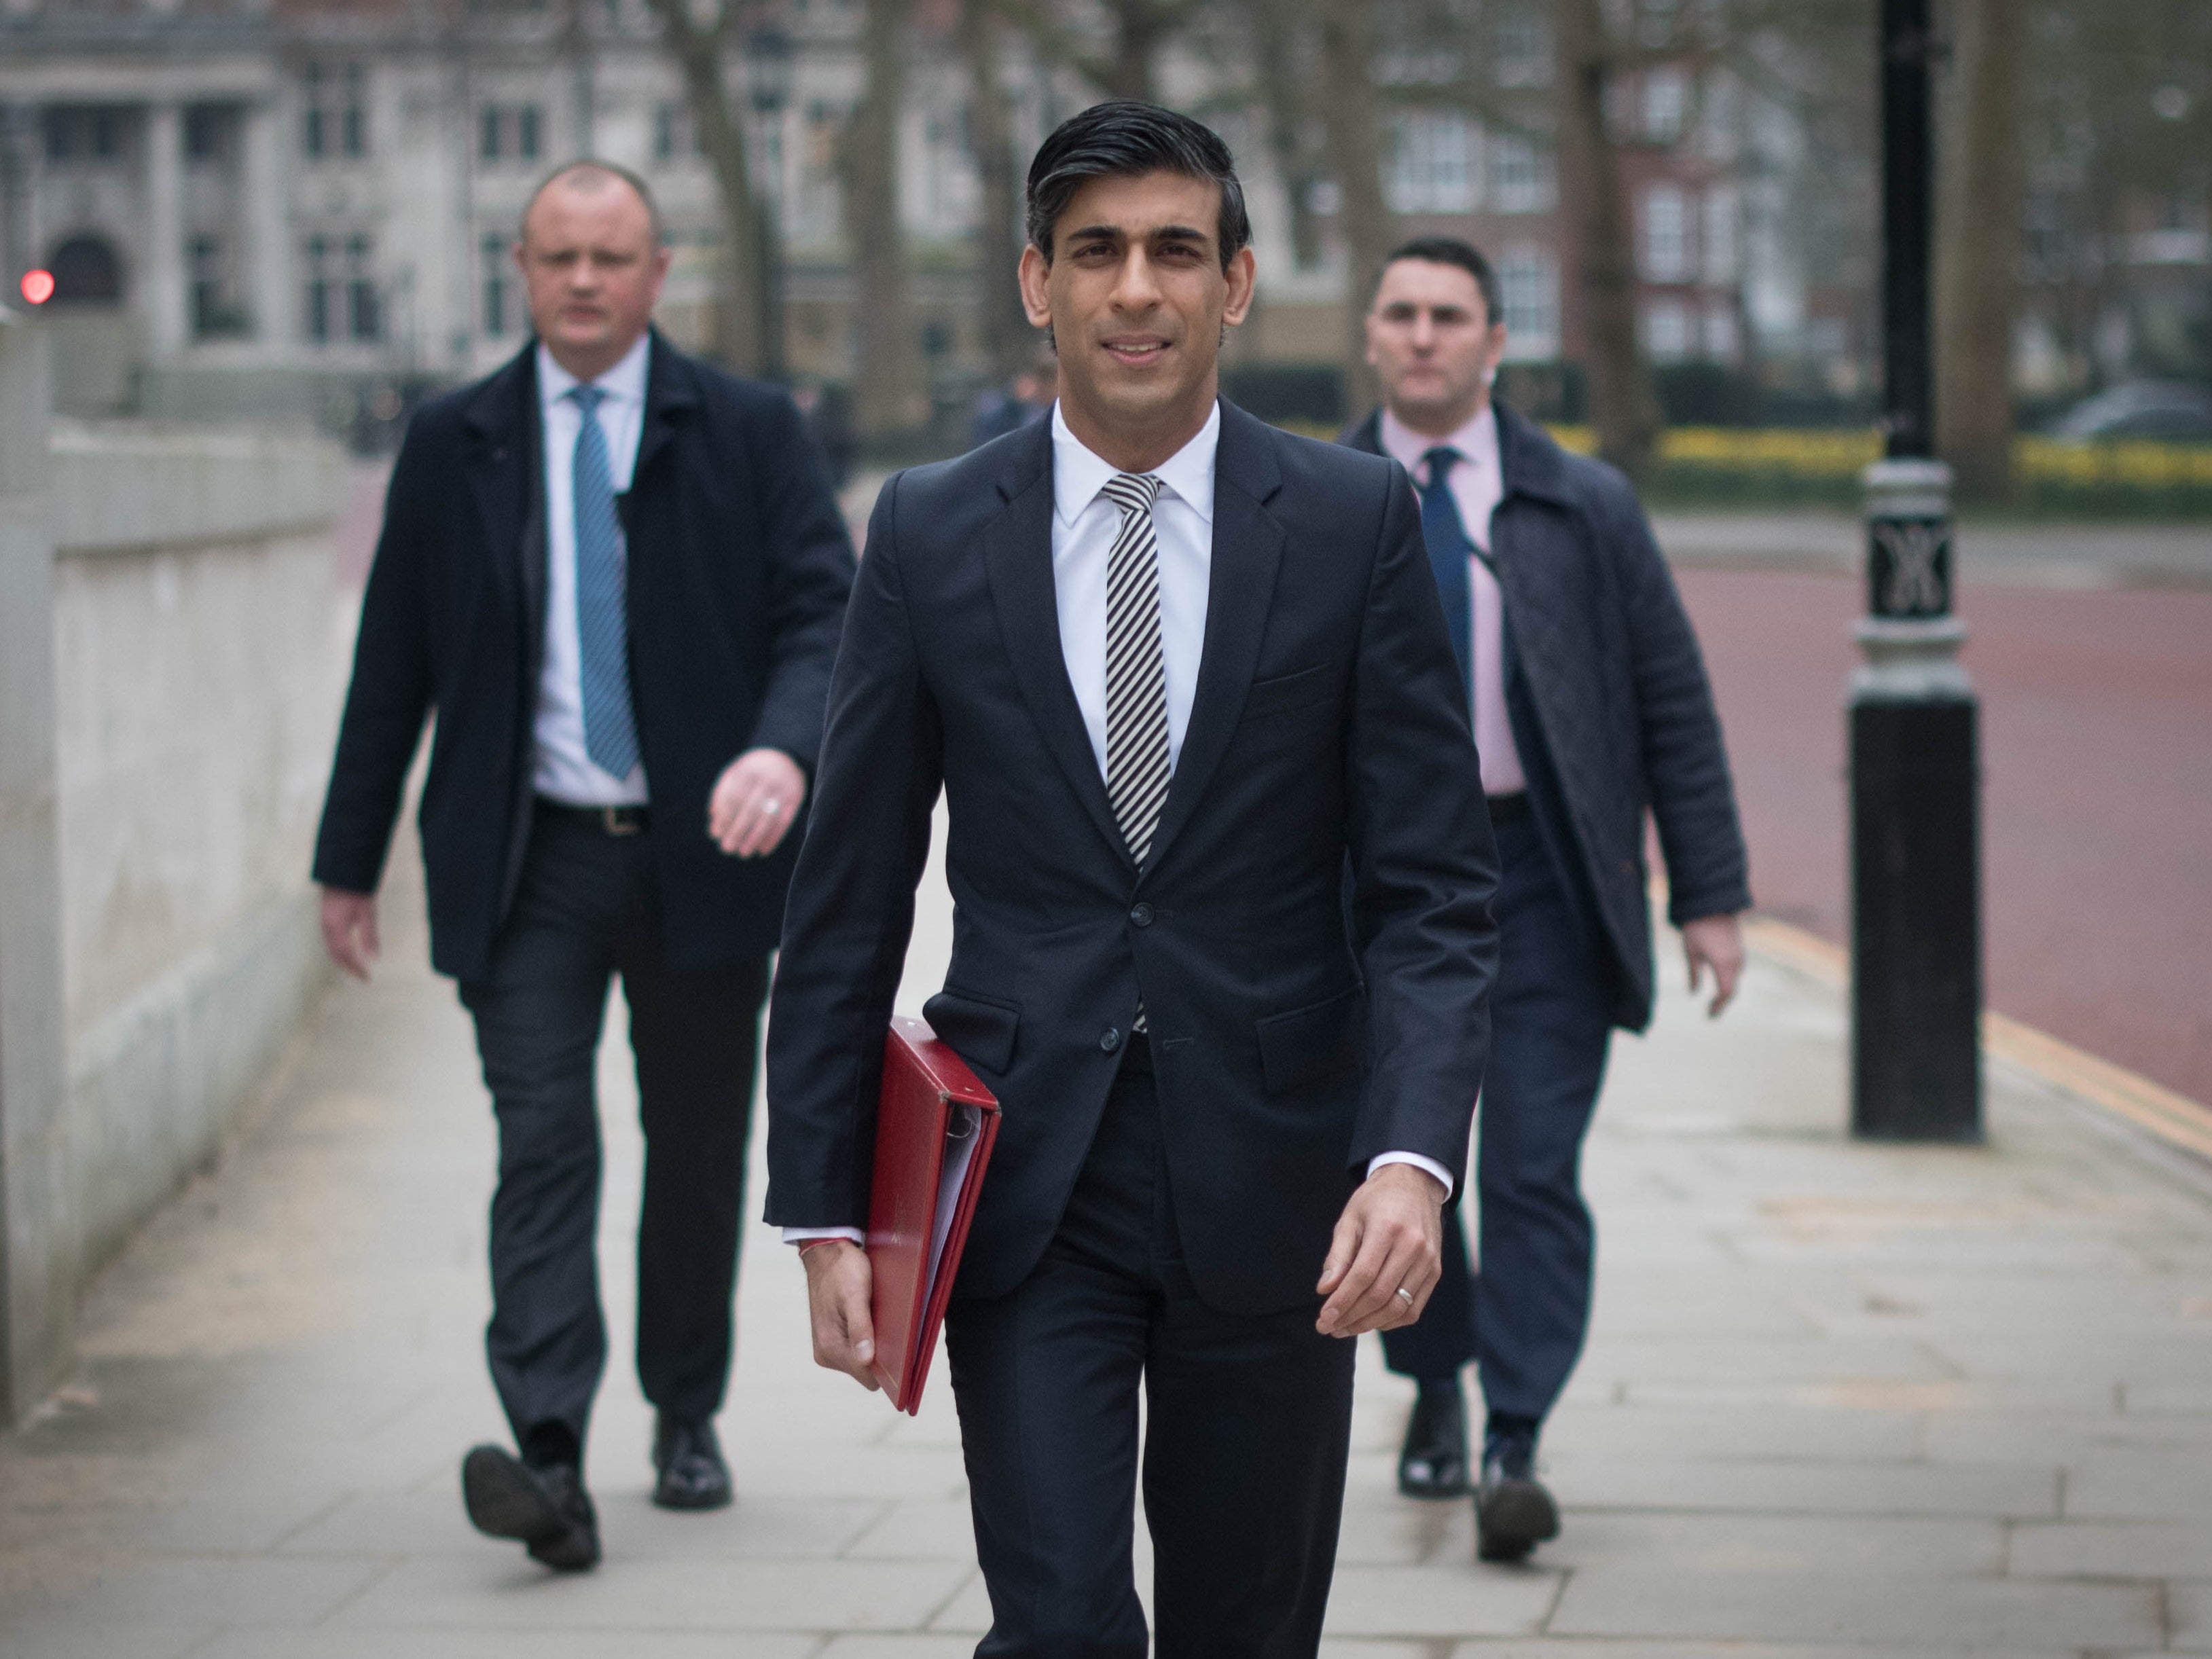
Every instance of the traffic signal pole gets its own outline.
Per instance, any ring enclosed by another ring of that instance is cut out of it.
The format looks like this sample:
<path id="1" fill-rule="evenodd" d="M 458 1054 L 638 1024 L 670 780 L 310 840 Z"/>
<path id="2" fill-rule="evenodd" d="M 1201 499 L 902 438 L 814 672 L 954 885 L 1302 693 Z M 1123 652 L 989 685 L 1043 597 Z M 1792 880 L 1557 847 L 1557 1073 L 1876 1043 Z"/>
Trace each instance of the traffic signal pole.
<path id="1" fill-rule="evenodd" d="M 1880 0 L 1886 455 L 1863 473 L 1867 535 L 1866 613 L 1856 633 L 1865 661 L 1853 674 L 1849 714 L 1852 920 L 1852 1131 L 1862 1139 L 1972 1142 L 1983 1137 L 1979 1029 L 1982 995 L 1977 699 L 1958 655 L 1966 631 L 1954 614 L 1950 469 L 1934 458 L 1931 290 L 1933 154 L 1929 0 Z"/>

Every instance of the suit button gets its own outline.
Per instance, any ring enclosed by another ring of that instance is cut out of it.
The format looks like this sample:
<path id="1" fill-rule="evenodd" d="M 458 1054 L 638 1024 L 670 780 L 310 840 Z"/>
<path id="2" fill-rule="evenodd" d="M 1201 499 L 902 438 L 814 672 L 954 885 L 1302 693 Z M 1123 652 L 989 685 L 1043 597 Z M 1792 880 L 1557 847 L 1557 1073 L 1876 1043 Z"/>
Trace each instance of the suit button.
<path id="1" fill-rule="evenodd" d="M 1149 927 L 1154 919 L 1154 908 L 1146 902 L 1139 902 L 1129 911 L 1129 921 L 1139 927 Z"/>
<path id="2" fill-rule="evenodd" d="M 1098 1038 L 1099 1046 L 1103 1051 L 1112 1053 L 1118 1049 L 1122 1041 L 1122 1034 L 1118 1028 L 1108 1027 Z"/>

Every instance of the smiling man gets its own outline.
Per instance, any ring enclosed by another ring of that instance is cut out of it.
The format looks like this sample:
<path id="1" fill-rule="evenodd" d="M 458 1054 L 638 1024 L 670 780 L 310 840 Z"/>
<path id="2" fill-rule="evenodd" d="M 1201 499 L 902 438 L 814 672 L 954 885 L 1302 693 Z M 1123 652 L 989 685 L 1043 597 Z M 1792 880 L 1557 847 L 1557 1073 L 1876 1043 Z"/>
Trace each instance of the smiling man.
<path id="1" fill-rule="evenodd" d="M 1225 146 L 1200 123 L 1149 105 L 1094 106 L 1051 135 L 1030 167 L 1022 292 L 1061 366 L 1054 416 L 948 463 L 899 474 L 879 497 L 832 688 L 813 836 L 795 872 L 771 1015 L 769 1215 L 805 1252 L 817 1360 L 872 1386 L 866 1220 L 879 1065 L 938 794 L 947 797 L 955 951 L 927 1018 L 998 1095 L 1005 1114 L 947 1322 L 946 1342 L 993 1621 L 985 1659 L 1140 1659 L 1148 1636 L 1131 1568 L 1139 1462 L 1157 1563 L 1154 1605 L 1162 1659 L 1307 1659 L 1316 1652 L 1333 1568 L 1345 1470 L 1356 1335 L 1417 1320 L 1437 1276 L 1443 1203 L 1458 1188 L 1484 1054 L 1493 863 L 1465 708 L 1402 469 L 1272 429 L 1218 398 L 1218 348 L 1250 306 L 1255 272 L 1242 192 Z"/>
<path id="2" fill-rule="evenodd" d="M 725 1505 L 732 1486 L 712 1426 L 729 1374 L 739 1215 L 758 1017 L 853 563 L 844 526 L 788 398 L 684 357 L 649 325 L 670 258 L 644 182 L 605 163 L 558 168 L 531 198 L 515 250 L 538 337 L 498 373 L 428 404 L 411 423 L 394 469 L 315 860 L 326 946 L 343 967 L 365 979 L 377 951 L 375 897 L 403 788 L 428 716 L 436 724 L 420 816 L 434 966 L 459 981 L 499 1126 L 499 1167 L 489 1227 L 494 1301 L 487 1355 L 517 1446 L 479 1445 L 464 1461 L 464 1496 L 475 1524 L 560 1571 L 591 1566 L 600 1544 L 581 1475 L 588 1416 L 607 1353 L 594 1256 L 601 1165 L 593 1071 L 611 978 L 623 984 L 647 1151 L 638 1243 L 637 1372 L 657 1414 L 654 1501 L 677 1510 Z"/>

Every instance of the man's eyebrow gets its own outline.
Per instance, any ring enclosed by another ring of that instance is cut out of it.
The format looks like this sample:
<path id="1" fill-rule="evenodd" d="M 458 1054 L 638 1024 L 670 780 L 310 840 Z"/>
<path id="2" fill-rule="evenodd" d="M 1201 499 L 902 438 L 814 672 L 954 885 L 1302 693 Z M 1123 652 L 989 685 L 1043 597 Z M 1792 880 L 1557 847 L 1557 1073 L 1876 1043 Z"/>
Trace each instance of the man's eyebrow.
<path id="1" fill-rule="evenodd" d="M 1118 238 L 1126 234 L 1118 227 L 1102 223 L 1080 228 L 1067 233 L 1066 240 L 1072 241 L 1091 238 Z"/>

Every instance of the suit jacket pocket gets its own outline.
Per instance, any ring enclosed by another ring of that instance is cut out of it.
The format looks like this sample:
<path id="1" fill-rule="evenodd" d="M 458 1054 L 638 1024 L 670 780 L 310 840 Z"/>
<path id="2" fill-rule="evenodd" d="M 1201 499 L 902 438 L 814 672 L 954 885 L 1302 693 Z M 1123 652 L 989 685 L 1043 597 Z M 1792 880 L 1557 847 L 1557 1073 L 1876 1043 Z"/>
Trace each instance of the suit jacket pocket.
<path id="1" fill-rule="evenodd" d="M 933 1031 L 971 1065 L 1003 1075 L 1011 1063 L 1020 1018 L 1019 1006 L 948 988 L 926 1000 L 922 1012 Z"/>
<path id="2" fill-rule="evenodd" d="M 1256 1023 L 1264 1083 L 1270 1094 L 1285 1092 L 1358 1065 L 1364 1036 L 1364 997 L 1356 987 L 1322 1002 L 1260 1019 Z"/>
<path id="3" fill-rule="evenodd" d="M 1244 721 L 1329 702 L 1333 692 L 1326 663 L 1297 672 L 1254 682 L 1249 689 L 1241 717 Z"/>

